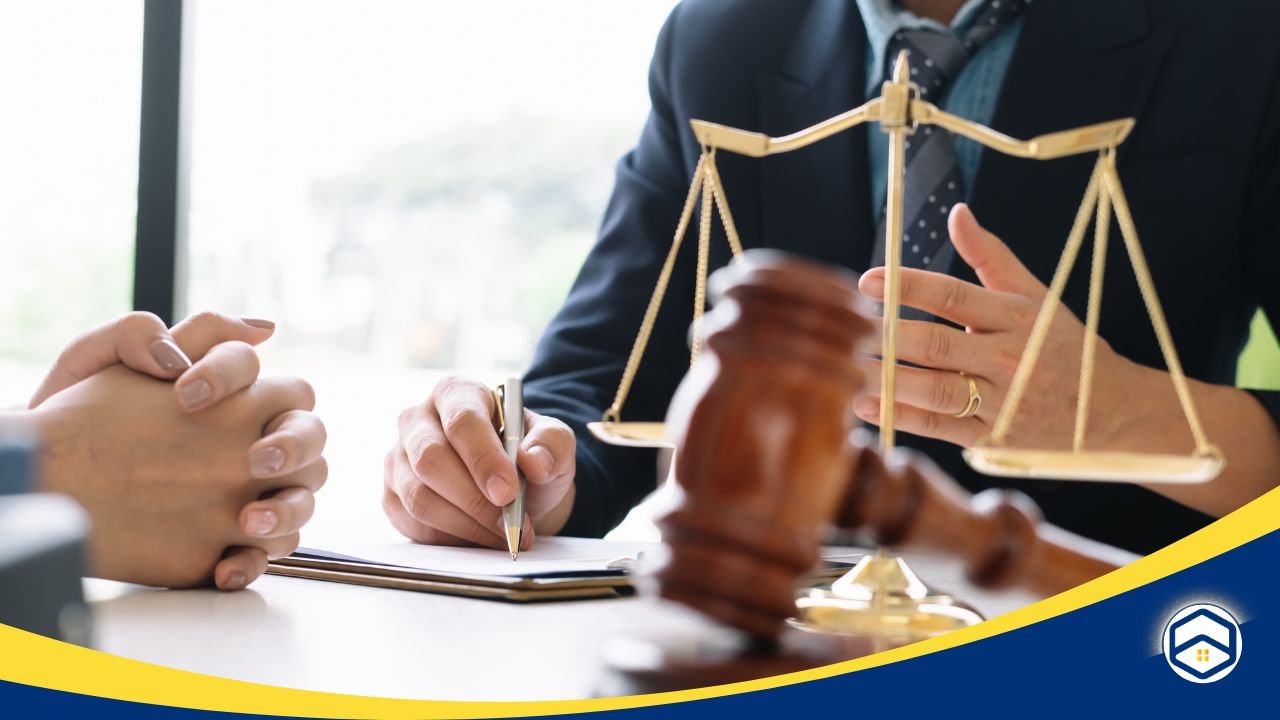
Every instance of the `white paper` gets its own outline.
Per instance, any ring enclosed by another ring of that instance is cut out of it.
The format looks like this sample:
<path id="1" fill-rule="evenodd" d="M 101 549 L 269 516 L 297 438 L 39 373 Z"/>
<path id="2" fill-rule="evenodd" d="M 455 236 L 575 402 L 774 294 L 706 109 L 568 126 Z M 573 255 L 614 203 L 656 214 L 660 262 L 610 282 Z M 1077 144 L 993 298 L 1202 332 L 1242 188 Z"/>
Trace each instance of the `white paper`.
<path id="1" fill-rule="evenodd" d="M 309 549 L 353 557 L 369 563 L 400 566 L 449 575 L 530 576 L 572 572 L 600 572 L 612 569 L 633 569 L 637 561 L 647 562 L 663 550 L 661 544 L 607 541 L 594 539 L 559 537 L 538 537 L 533 548 L 521 552 L 514 562 L 507 551 L 482 548 L 464 548 L 420 545 L 409 541 L 389 542 L 333 541 L 309 548 L 299 548 L 302 553 Z"/>
<path id="2" fill-rule="evenodd" d="M 307 548 L 299 548 L 300 553 L 312 550 L 349 556 L 368 563 L 400 566 L 449 575 L 518 576 L 527 577 L 572 572 L 601 572 L 614 569 L 634 570 L 637 566 L 650 564 L 664 557 L 666 550 L 661 543 L 625 542 L 552 536 L 538 538 L 533 548 L 520 553 L 518 560 L 513 561 L 507 551 L 482 548 L 464 548 L 422 545 L 406 540 L 390 542 L 333 540 Z M 853 563 L 863 552 L 846 548 L 825 548 L 822 553 L 823 559 Z"/>

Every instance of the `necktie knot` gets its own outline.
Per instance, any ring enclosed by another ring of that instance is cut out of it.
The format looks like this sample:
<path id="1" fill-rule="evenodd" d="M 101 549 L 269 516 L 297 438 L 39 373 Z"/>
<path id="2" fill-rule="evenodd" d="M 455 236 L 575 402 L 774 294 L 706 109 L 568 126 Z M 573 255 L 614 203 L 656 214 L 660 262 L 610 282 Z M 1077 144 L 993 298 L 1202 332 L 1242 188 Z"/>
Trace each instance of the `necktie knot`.
<path id="1" fill-rule="evenodd" d="M 942 31 L 925 28 L 901 29 L 893 35 L 887 47 L 886 80 L 891 76 L 894 62 L 900 51 L 906 50 L 911 66 L 912 81 L 919 85 L 922 96 L 938 98 L 962 70 L 974 53 L 1017 18 L 1026 5 L 1026 0 L 988 0 L 973 15 L 965 26 L 956 32 Z"/>

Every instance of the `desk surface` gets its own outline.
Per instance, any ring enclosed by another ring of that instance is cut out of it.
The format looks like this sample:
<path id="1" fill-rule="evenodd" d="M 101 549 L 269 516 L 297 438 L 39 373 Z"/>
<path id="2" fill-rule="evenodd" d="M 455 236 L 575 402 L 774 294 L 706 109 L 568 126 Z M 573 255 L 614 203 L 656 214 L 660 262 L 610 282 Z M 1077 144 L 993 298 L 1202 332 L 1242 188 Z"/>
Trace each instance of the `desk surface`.
<path id="1" fill-rule="evenodd" d="M 590 696 L 602 645 L 612 638 L 660 620 L 652 603 L 634 599 L 520 605 L 269 576 L 242 593 L 154 590 L 90 580 L 87 587 L 95 613 L 97 648 L 119 655 L 207 674 L 304 689 L 403 698 L 466 700 L 519 700 L 580 698 Z M 989 617 L 1026 605 L 1031 597 L 978 592 L 964 583 L 954 562 L 925 556 L 907 555 L 913 567 L 931 585 L 955 591 Z M 496 652 L 500 639 L 512 633 L 521 638 L 528 652 L 512 659 Z"/>
<path id="2" fill-rule="evenodd" d="M 492 700 L 572 699 L 590 695 L 602 645 L 611 638 L 665 619 L 646 602 L 633 599 L 535 605 L 519 605 L 268 576 L 239 593 L 152 590 L 99 581 L 86 583 L 95 614 L 95 646 L 118 655 L 207 674 L 310 690 L 419 699 Z M 321 548 L 330 537 L 395 537 L 380 509 L 382 456 L 395 434 L 394 420 L 409 394 L 402 385 L 373 375 L 332 371 L 303 373 L 324 389 L 318 410 L 329 429 L 330 481 L 318 497 L 316 515 L 303 534 L 303 543 Z M 927 583 L 957 594 L 989 618 L 1032 602 L 1028 596 L 982 593 L 969 587 L 954 562 L 909 553 L 910 564 Z M 647 503 L 636 510 L 615 533 L 617 539 L 656 540 Z M 511 660 L 496 652 L 500 639 L 513 632 L 524 638 L 527 654 Z M 437 377 L 425 373 L 416 386 L 430 389 Z M 349 412 L 327 412 L 330 403 Z"/>

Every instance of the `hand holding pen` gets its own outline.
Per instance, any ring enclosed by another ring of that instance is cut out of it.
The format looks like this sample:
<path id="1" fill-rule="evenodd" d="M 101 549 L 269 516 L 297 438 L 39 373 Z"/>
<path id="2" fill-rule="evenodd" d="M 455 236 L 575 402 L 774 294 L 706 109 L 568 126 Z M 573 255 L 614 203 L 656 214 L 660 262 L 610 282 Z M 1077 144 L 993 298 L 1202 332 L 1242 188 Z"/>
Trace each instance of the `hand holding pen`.
<path id="1" fill-rule="evenodd" d="M 477 545 L 509 551 L 503 511 L 515 498 L 521 473 L 526 480 L 524 529 L 519 548 L 526 551 L 535 541 L 535 534 L 558 534 L 573 507 L 576 439 L 569 427 L 559 420 L 527 410 L 523 414 L 524 433 L 514 464 L 497 430 L 499 414 L 492 387 L 460 377 L 441 381 L 426 400 L 401 412 L 398 439 L 385 461 L 383 507 L 396 529 L 416 542 L 447 545 Z"/>

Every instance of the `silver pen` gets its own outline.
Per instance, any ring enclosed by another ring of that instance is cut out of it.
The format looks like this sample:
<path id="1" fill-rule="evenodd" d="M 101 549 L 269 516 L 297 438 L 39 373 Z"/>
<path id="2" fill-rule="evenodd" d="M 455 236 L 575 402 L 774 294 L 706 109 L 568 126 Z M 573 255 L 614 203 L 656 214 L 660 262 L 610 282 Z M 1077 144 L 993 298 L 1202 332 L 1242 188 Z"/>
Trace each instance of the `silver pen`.
<path id="1" fill-rule="evenodd" d="M 502 404 L 502 440 L 506 451 L 517 471 L 518 487 L 515 498 L 503 508 L 503 519 L 508 548 L 513 561 L 518 557 L 524 526 L 524 500 L 526 489 L 526 481 L 518 466 L 518 455 L 519 447 L 524 435 L 524 411 L 522 381 L 518 378 L 509 378 L 503 386 L 501 394 Z"/>

